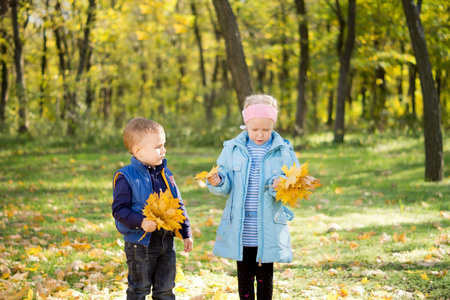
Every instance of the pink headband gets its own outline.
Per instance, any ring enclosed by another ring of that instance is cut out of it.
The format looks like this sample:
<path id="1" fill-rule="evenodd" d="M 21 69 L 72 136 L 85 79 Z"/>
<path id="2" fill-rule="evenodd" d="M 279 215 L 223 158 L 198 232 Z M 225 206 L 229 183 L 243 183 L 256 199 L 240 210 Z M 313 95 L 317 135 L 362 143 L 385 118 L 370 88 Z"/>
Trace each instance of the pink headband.
<path id="1" fill-rule="evenodd" d="M 277 113 L 278 111 L 273 107 L 268 105 L 256 104 L 255 105 L 251 105 L 246 108 L 242 111 L 242 112 L 243 117 L 245 125 L 250 119 L 257 118 L 267 118 L 272 119 L 275 123 L 277 119 Z"/>

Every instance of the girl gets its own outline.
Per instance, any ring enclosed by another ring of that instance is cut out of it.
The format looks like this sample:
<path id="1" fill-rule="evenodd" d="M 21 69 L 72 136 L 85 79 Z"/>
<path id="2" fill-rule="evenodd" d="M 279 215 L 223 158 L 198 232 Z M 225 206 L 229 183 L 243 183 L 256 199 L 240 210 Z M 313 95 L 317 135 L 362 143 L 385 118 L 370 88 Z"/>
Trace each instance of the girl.
<path id="1" fill-rule="evenodd" d="M 217 232 L 213 253 L 218 256 L 232 259 L 237 261 L 238 284 L 240 299 L 255 299 L 254 286 L 255 278 L 257 285 L 257 300 L 272 299 L 273 289 L 273 262 L 289 262 L 293 259 L 287 222 L 293 219 L 293 213 L 283 206 L 281 201 L 276 202 L 274 188 L 278 184 L 283 164 L 290 168 L 293 164 L 300 165 L 289 141 L 285 140 L 273 130 L 277 119 L 277 100 L 268 95 L 253 95 L 246 98 L 242 112 L 246 130 L 233 139 L 224 143 L 224 148 L 216 164 L 221 166 L 218 173 L 208 179 L 207 185 L 212 194 L 229 196 Z"/>

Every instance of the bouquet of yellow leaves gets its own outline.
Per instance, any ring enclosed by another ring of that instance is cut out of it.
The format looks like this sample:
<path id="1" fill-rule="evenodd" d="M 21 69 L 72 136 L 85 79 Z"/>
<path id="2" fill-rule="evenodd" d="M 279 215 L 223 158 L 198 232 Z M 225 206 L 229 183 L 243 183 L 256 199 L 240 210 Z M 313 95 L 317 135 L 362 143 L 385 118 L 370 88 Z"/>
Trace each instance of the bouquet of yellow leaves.
<path id="1" fill-rule="evenodd" d="M 221 166 L 219 165 L 217 166 L 212 168 L 210 172 L 204 171 L 203 172 L 196 174 L 196 175 L 194 179 L 198 180 L 197 181 L 197 182 L 202 181 L 209 178 L 215 174 L 218 173 L 218 168 Z"/>
<path id="2" fill-rule="evenodd" d="M 179 229 L 181 229 L 181 223 L 187 218 L 183 215 L 183 211 L 180 208 L 179 199 L 173 197 L 169 189 L 168 189 L 163 193 L 155 193 L 151 194 L 147 200 L 147 203 L 143 210 L 143 214 L 144 214 L 147 220 L 155 221 L 157 225 L 158 230 L 162 228 L 166 230 L 175 232 L 176 237 L 182 238 L 180 232 L 179 234 Z M 139 239 L 141 240 L 145 237 L 146 233 Z"/>
<path id="3" fill-rule="evenodd" d="M 274 188 L 276 192 L 276 201 L 280 200 L 284 203 L 287 203 L 293 207 L 295 207 L 298 199 L 309 199 L 309 195 L 314 191 L 316 187 L 321 187 L 319 180 L 308 174 L 308 163 L 302 164 L 298 169 L 295 163 L 292 167 L 288 169 L 284 164 L 281 170 L 283 171 L 287 178 L 281 176 L 278 185 Z"/>

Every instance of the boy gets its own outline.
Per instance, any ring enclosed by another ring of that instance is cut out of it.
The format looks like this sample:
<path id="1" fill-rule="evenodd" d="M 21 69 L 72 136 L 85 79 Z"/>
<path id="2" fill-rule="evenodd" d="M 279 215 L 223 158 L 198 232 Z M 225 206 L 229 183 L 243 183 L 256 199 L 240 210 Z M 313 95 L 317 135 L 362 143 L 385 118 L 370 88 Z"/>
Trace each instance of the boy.
<path id="1" fill-rule="evenodd" d="M 142 211 L 150 194 L 163 192 L 169 189 L 174 197 L 179 199 L 181 209 L 186 217 L 179 232 L 183 238 L 185 252 L 191 252 L 193 245 L 190 222 L 179 191 L 171 172 L 167 167 L 164 129 L 159 123 L 143 118 L 134 118 L 126 126 L 123 133 L 124 145 L 132 155 L 130 164 L 122 168 L 115 174 L 113 184 L 113 197 L 112 212 L 118 231 L 123 234 L 128 268 L 128 280 L 127 299 L 145 299 L 152 289 L 152 299 L 176 299 L 172 290 L 175 286 L 176 264 L 176 257 L 174 239 L 174 232 L 161 229 L 157 230 L 156 222 L 145 219 Z M 145 237 L 141 239 L 146 231 Z"/>

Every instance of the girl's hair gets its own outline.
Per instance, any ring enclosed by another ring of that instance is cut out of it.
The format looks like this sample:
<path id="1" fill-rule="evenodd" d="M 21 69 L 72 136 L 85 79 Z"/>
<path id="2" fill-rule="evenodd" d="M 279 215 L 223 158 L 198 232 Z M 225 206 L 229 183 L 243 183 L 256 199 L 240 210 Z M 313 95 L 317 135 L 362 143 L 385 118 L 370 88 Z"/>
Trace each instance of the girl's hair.
<path id="1" fill-rule="evenodd" d="M 125 146 L 130 153 L 133 154 L 133 147 L 139 143 L 147 134 L 152 133 L 158 133 L 164 131 L 163 127 L 158 123 L 154 121 L 144 118 L 140 117 L 136 117 L 129 121 L 125 127 L 123 133 L 123 141 Z"/>
<path id="2" fill-rule="evenodd" d="M 246 97 L 244 104 L 244 109 L 251 105 L 260 104 L 268 105 L 273 107 L 277 110 L 277 100 L 273 97 L 269 95 L 263 94 L 254 94 L 256 95 L 251 95 Z"/>

